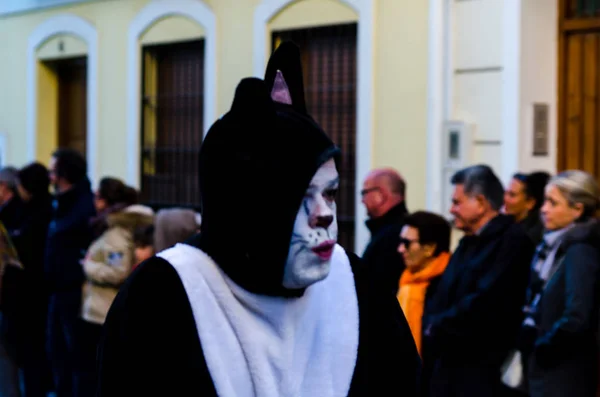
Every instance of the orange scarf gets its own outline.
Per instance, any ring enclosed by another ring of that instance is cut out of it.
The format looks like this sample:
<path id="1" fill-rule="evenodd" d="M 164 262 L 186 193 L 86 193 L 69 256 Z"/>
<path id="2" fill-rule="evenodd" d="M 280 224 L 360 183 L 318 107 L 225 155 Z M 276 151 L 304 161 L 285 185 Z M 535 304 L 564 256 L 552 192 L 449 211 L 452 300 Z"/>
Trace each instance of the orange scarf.
<path id="1" fill-rule="evenodd" d="M 404 313 L 409 325 L 420 355 L 421 353 L 422 319 L 424 309 L 426 292 L 431 280 L 436 277 L 441 275 L 445 270 L 450 258 L 450 254 L 445 252 L 440 254 L 428 266 L 415 273 L 411 273 L 407 268 L 403 273 L 400 279 L 397 298 Z"/>

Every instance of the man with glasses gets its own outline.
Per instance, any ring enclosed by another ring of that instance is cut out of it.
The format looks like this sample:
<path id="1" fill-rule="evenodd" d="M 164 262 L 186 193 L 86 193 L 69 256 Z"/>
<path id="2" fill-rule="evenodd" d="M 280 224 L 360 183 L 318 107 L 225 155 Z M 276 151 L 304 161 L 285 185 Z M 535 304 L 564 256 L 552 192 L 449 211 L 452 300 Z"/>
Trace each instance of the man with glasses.
<path id="1" fill-rule="evenodd" d="M 400 276 L 405 268 L 403 258 L 398 252 L 398 247 L 400 243 L 400 232 L 404 223 L 404 218 L 409 214 L 405 203 L 406 183 L 398 172 L 391 168 L 381 168 L 371 171 L 365 180 L 361 191 L 362 201 L 365 206 L 369 217 L 366 224 L 371 233 L 371 239 L 363 254 L 364 262 L 376 276 L 379 282 L 396 296 Z"/>

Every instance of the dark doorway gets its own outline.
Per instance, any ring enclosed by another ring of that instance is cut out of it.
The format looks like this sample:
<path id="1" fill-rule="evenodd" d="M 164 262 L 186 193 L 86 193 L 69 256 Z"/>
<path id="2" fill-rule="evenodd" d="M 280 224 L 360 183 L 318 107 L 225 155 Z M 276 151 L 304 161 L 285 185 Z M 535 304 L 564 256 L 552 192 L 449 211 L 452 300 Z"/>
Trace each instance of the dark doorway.
<path id="1" fill-rule="evenodd" d="M 59 147 L 70 148 L 78 151 L 84 156 L 86 156 L 87 143 L 87 57 L 78 57 L 53 61 L 47 63 L 56 73 L 58 84 L 58 126 L 57 143 Z"/>

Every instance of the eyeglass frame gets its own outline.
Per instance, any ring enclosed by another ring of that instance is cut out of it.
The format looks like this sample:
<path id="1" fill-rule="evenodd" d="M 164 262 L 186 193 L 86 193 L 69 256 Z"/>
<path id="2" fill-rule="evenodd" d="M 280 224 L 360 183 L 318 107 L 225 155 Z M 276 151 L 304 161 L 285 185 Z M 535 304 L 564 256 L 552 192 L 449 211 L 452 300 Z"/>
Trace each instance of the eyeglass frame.
<path id="1" fill-rule="evenodd" d="M 360 192 L 361 197 L 363 197 L 370 193 L 382 189 L 379 187 L 370 187 L 372 188 L 362 189 Z"/>
<path id="2" fill-rule="evenodd" d="M 415 243 L 420 243 L 420 241 L 418 239 L 412 240 L 405 238 L 400 237 L 399 247 L 403 245 L 407 248 L 405 249 L 409 249 L 412 244 Z"/>

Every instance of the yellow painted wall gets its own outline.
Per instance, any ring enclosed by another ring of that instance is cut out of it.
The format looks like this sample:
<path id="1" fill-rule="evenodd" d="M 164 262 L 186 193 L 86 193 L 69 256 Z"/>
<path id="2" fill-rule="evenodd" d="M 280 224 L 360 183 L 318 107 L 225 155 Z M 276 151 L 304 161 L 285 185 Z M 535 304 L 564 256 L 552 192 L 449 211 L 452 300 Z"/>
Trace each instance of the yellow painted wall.
<path id="1" fill-rule="evenodd" d="M 58 140 L 58 79 L 54 70 L 40 62 L 37 66 L 38 74 L 38 98 L 37 102 L 38 114 L 37 131 L 38 135 L 36 156 L 38 160 L 45 164 L 49 163 L 52 151 L 56 148 Z"/>
<path id="2" fill-rule="evenodd" d="M 26 52 L 28 36 L 41 23 L 51 16 L 67 12 L 83 17 L 92 23 L 98 31 L 99 42 L 98 89 L 98 128 L 99 140 L 98 167 L 101 174 L 125 177 L 127 164 L 126 137 L 127 116 L 126 111 L 127 34 L 130 21 L 151 0 L 120 0 L 93 2 L 0 18 L 0 133 L 9 133 L 8 161 L 18 166 L 26 161 Z M 375 22 L 376 28 L 374 71 L 375 75 L 375 91 L 373 142 L 373 166 L 389 165 L 397 168 L 408 179 L 408 204 L 411 209 L 423 208 L 425 201 L 426 101 L 427 45 L 428 2 L 411 0 L 373 0 L 376 4 Z M 262 0 L 205 0 L 206 4 L 213 10 L 217 19 L 217 112 L 222 115 L 229 109 L 235 88 L 241 78 L 253 75 L 253 19 L 255 8 Z M 330 23 L 344 23 L 356 20 L 356 12 L 336 0 L 300 0 L 287 8 L 270 22 L 270 29 L 281 29 Z M 171 41 L 177 38 L 200 37 L 205 33 L 191 22 L 176 19 L 161 21 L 142 38 L 149 42 Z"/>
<path id="3" fill-rule="evenodd" d="M 203 27 L 192 21 L 184 17 L 174 16 L 159 21 L 155 24 L 147 31 L 143 35 L 140 40 L 141 45 L 161 44 L 198 39 L 204 37 L 205 33 Z"/>
<path id="4" fill-rule="evenodd" d="M 273 30 L 291 29 L 349 23 L 358 21 L 358 16 L 354 10 L 347 6 L 336 0 L 304 0 L 292 4 L 276 15 L 270 23 L 269 28 Z"/>
<path id="5" fill-rule="evenodd" d="M 427 72 L 428 66 L 428 2 L 420 0 L 377 0 L 378 7 L 376 17 L 377 40 L 375 44 L 375 108 L 374 161 L 376 166 L 391 166 L 397 169 L 407 181 L 407 205 L 412 212 L 425 207 L 426 163 Z"/>
<path id="6" fill-rule="evenodd" d="M 98 134 L 99 138 L 98 165 L 100 173 L 125 178 L 128 152 L 126 154 L 126 84 L 127 62 L 127 37 L 129 24 L 135 16 L 149 1 L 145 0 L 121 0 L 117 1 L 86 3 L 0 18 L 0 36 L 2 40 L 0 47 L 0 133 L 5 133 L 10 137 L 7 161 L 19 167 L 26 162 L 26 72 L 27 58 L 26 53 L 28 37 L 35 28 L 49 18 L 58 14 L 71 13 L 90 21 L 97 29 L 99 38 L 98 47 L 99 64 L 98 69 Z M 173 18 L 178 26 L 174 32 L 172 21 L 162 21 L 153 26 L 145 35 L 143 39 L 153 43 L 160 42 L 161 33 L 165 42 L 176 39 L 178 34 L 183 41 L 193 37 L 202 37 L 203 29 L 186 22 L 181 23 L 181 18 Z M 42 142 L 38 141 L 38 159 L 46 160 L 50 153 L 43 155 L 53 137 L 48 134 Z M 52 39 L 40 49 L 42 54 L 47 54 L 56 41 Z M 48 108 L 44 111 L 48 113 L 52 110 Z"/>

